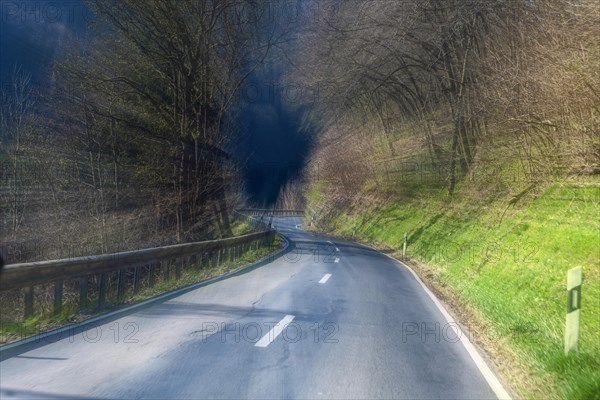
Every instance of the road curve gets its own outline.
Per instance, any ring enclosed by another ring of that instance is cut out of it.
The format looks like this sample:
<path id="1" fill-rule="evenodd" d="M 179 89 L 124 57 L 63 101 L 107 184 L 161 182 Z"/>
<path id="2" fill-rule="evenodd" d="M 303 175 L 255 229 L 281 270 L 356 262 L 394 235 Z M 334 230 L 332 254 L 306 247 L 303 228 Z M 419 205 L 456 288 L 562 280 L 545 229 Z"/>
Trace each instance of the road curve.
<path id="1" fill-rule="evenodd" d="M 276 227 L 290 239 L 291 246 L 285 255 L 261 267 L 186 293 L 84 331 L 66 335 L 57 341 L 43 340 L 34 347 L 0 362 L 0 397 L 4 399 L 27 398 L 62 398 L 259 399 L 299 398 L 304 399 L 403 399 L 492 399 L 503 395 L 503 391 L 472 348 L 466 347 L 456 324 L 448 323 L 446 317 L 411 271 L 383 254 L 356 244 L 302 231 L 300 218 L 289 217 L 274 219 Z"/>

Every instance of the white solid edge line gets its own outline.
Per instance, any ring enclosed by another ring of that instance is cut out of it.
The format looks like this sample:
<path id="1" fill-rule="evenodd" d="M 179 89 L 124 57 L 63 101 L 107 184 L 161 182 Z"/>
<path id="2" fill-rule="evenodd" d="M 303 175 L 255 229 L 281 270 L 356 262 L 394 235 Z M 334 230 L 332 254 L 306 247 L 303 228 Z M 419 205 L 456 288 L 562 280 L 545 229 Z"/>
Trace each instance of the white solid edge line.
<path id="1" fill-rule="evenodd" d="M 497 377 L 484 360 L 471 342 L 466 337 L 467 335 L 461 334 L 459 339 L 472 359 L 493 391 L 499 399 L 503 400 L 505 399 L 510 400 L 512 399 Z M 382 254 L 397 262 L 410 271 L 418 283 L 422 286 L 424 290 L 438 308 L 448 323 L 456 323 L 442 304 L 423 282 L 413 269 L 402 262 L 387 254 L 379 252 L 378 250 L 370 246 L 368 246 Z"/>
<path id="2" fill-rule="evenodd" d="M 334 261 L 335 263 L 339 263 L 340 260 L 341 259 L 336 257 Z"/>
<path id="3" fill-rule="evenodd" d="M 275 340 L 276 337 L 291 323 L 294 318 L 294 315 L 287 315 L 278 323 L 266 334 L 255 344 L 255 347 L 262 347 L 262 348 L 266 347 Z"/>
<path id="4" fill-rule="evenodd" d="M 331 276 L 331 274 L 325 274 L 318 283 L 323 284 L 327 282 Z"/>

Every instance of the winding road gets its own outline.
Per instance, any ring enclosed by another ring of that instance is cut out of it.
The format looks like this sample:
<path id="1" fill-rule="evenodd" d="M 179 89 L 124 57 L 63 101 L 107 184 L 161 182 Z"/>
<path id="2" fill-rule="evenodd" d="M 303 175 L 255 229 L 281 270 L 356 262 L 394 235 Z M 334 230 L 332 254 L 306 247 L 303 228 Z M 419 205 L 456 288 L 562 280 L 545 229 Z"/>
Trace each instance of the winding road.
<path id="1" fill-rule="evenodd" d="M 47 338 L 5 354 L 0 364 L 0 397 L 4 399 L 39 398 L 58 398 L 255 399 L 297 398 L 302 399 L 447 399 L 487 399 L 504 398 L 508 395 L 469 340 L 410 270 L 386 255 L 361 245 L 304 231 L 300 217 L 274 218 L 275 227 L 289 239 L 289 247 L 283 256 L 257 267 L 121 316 L 104 320 L 84 331 L 74 331 L 59 338 Z"/>

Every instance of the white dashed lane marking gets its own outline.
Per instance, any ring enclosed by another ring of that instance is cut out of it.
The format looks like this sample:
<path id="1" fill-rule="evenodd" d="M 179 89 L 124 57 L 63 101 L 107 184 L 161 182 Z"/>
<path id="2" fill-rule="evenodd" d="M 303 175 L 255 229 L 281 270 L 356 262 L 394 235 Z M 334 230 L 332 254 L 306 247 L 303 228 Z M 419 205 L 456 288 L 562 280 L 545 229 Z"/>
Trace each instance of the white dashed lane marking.
<path id="1" fill-rule="evenodd" d="M 294 317 L 293 315 L 287 315 L 278 323 L 266 334 L 255 344 L 255 347 L 262 347 L 262 348 L 266 347 L 275 340 L 276 337 L 293 321 Z"/>

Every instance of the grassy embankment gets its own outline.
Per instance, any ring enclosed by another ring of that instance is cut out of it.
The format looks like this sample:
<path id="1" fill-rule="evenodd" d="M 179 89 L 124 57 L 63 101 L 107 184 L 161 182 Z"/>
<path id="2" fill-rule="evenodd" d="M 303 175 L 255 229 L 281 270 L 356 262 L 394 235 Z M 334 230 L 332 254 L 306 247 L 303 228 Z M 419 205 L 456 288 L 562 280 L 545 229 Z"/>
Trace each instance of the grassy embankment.
<path id="1" fill-rule="evenodd" d="M 494 197 L 477 191 L 467 182 L 463 182 L 451 200 L 443 188 L 420 193 L 418 187 L 413 187 L 407 196 L 371 204 L 365 200 L 375 189 L 365 189 L 360 204 L 355 204 L 345 212 L 334 212 L 321 222 L 320 228 L 340 235 L 398 250 L 402 248 L 404 232 L 408 233 L 408 264 L 414 267 L 421 276 L 448 304 L 462 322 L 473 324 L 477 341 L 495 360 L 502 374 L 517 394 L 527 398 L 600 399 L 600 184 L 598 179 L 581 178 L 538 186 L 519 197 L 507 194 Z M 562 353 L 566 305 L 566 271 L 576 266 L 582 266 L 584 273 L 580 346 L 579 353 L 566 356 Z M 322 203 L 322 193 L 315 185 L 310 195 L 312 204 Z"/>

